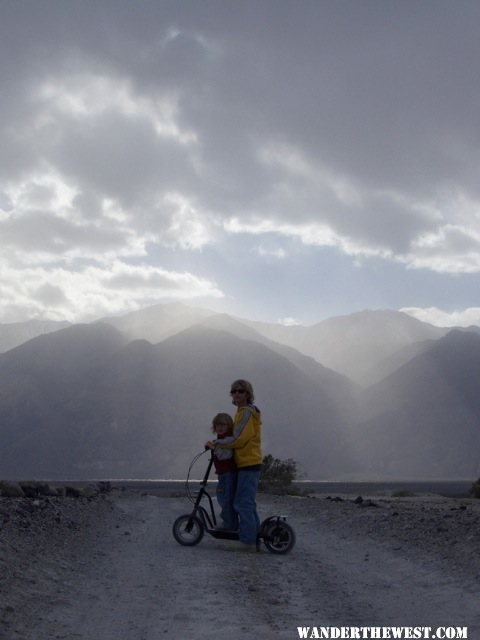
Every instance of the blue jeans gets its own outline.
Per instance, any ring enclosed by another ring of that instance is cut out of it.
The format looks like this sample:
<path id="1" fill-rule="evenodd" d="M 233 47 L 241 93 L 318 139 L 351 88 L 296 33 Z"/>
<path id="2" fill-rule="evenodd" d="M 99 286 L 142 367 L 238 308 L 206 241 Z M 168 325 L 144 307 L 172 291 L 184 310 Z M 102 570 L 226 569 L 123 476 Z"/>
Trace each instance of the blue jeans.
<path id="1" fill-rule="evenodd" d="M 237 471 L 223 473 L 218 475 L 216 492 L 217 500 L 221 510 L 220 515 L 222 522 L 221 526 L 227 529 L 238 529 L 238 517 L 233 507 L 235 493 L 236 487 Z"/>
<path id="2" fill-rule="evenodd" d="M 244 469 L 240 468 L 237 472 L 237 486 L 233 506 L 239 518 L 239 537 L 240 541 L 246 544 L 252 544 L 256 543 L 260 522 L 257 512 L 256 503 L 256 495 L 260 474 L 260 469 Z"/>

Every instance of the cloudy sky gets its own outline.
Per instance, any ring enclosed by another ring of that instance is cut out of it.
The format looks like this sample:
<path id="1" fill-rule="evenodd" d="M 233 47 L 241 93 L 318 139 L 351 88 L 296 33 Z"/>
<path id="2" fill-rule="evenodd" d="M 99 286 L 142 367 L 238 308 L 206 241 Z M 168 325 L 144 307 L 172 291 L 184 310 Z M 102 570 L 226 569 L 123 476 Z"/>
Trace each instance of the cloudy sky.
<path id="1" fill-rule="evenodd" d="M 480 3 L 476 0 L 267 0 L 243 1 L 0 0 L 0 297 L 0 323 L 37 318 L 84 320 L 128 311 L 159 302 L 177 300 L 254 319 L 311 324 L 325 318 L 370 308 L 407 309 L 419 318 L 443 325 L 480 323 L 480 37 Z"/>

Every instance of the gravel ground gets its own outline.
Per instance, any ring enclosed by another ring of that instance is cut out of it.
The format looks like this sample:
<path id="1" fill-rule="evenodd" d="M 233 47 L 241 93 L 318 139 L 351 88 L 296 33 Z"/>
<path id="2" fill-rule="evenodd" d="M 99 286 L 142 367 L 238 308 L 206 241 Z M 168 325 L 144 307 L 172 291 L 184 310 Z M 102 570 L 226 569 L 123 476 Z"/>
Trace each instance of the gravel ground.
<path id="1" fill-rule="evenodd" d="M 264 549 L 258 555 L 239 551 L 237 543 L 205 537 L 196 548 L 178 546 L 170 531 L 176 515 L 187 512 L 190 504 L 182 498 L 118 490 L 81 497 L 0 498 L 0 639 L 5 640 L 46 640 L 52 638 L 95 640 L 145 640 L 226 637 L 230 640 L 298 638 L 297 626 L 431 626 L 468 627 L 468 638 L 480 639 L 480 558 L 480 501 L 426 495 L 409 497 L 337 495 L 293 497 L 259 496 L 260 517 L 278 513 L 286 514 L 297 535 L 297 546 L 287 556 L 275 556 Z"/>

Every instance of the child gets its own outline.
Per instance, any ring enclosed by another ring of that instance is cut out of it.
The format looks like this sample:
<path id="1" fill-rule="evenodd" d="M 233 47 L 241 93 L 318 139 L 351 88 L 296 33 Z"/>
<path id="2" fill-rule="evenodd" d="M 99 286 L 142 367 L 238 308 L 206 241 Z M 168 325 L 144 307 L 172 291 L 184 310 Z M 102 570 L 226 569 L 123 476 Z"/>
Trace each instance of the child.
<path id="1" fill-rule="evenodd" d="M 216 494 L 221 511 L 222 528 L 235 530 L 238 529 L 238 518 L 236 513 L 233 508 L 233 504 L 236 488 L 237 473 L 232 450 L 220 448 L 219 446 L 215 446 L 214 453 L 214 465 L 218 478 Z M 214 418 L 212 422 L 212 431 L 217 434 L 217 439 L 212 443 L 216 445 L 223 445 L 231 443 L 234 440 L 233 435 L 233 421 L 230 415 L 223 413 L 219 413 Z"/>

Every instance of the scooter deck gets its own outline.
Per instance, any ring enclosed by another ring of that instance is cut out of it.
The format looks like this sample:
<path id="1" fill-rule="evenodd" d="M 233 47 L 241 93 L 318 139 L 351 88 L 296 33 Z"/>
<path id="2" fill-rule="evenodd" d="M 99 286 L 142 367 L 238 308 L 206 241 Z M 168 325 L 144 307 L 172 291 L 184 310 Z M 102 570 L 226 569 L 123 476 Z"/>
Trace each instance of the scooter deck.
<path id="1" fill-rule="evenodd" d="M 222 529 L 206 528 L 206 532 L 211 535 L 215 538 L 224 539 L 235 540 L 239 540 L 239 535 L 238 531 L 234 530 Z"/>

